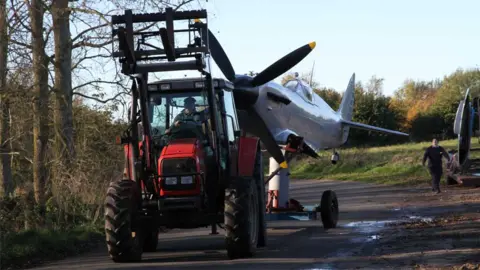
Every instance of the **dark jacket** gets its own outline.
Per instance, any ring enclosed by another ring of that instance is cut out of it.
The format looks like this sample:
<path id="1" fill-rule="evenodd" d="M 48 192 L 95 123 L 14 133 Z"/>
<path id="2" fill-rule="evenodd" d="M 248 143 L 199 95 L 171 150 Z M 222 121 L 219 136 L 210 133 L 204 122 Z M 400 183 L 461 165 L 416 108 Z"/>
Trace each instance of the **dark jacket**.
<path id="1" fill-rule="evenodd" d="M 177 121 L 182 121 L 193 120 L 199 122 L 203 122 L 205 119 L 207 115 L 205 112 L 206 111 L 196 112 L 196 111 L 189 114 L 185 113 L 184 109 L 182 112 L 175 117 L 173 123 L 174 123 Z"/>
<path id="2" fill-rule="evenodd" d="M 429 161 L 428 167 L 436 169 L 442 169 L 442 156 L 444 156 L 448 161 L 450 158 L 447 152 L 444 148 L 440 146 L 436 147 L 430 146 L 425 151 L 422 164 L 424 165 L 428 157 Z"/>

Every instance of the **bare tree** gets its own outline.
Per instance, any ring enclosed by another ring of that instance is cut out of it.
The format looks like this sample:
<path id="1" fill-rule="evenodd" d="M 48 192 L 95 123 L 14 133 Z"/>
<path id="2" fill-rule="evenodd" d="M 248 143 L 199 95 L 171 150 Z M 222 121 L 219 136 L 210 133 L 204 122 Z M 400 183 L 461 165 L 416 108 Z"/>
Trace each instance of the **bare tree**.
<path id="1" fill-rule="evenodd" d="M 9 125 L 10 113 L 10 107 L 7 90 L 7 71 L 8 49 L 8 29 L 7 6 L 6 0 L 0 0 L 0 115 L 0 163 L 1 161 L 0 169 L 0 177 L 3 191 L 3 195 L 8 196 L 12 194 L 13 190 L 12 174 L 10 152 L 11 152 L 9 140 L 10 140 Z"/>
<path id="2" fill-rule="evenodd" d="M 35 201 L 42 211 L 45 205 L 45 186 L 47 175 L 46 159 L 47 155 L 47 147 L 49 134 L 48 117 L 49 90 L 48 85 L 48 71 L 49 59 L 45 52 L 45 48 L 46 42 L 44 36 L 44 25 L 45 3 L 41 0 L 31 0 L 29 8 L 30 14 L 30 30 L 32 38 L 31 47 L 33 60 L 33 71 L 34 83 L 33 88 L 35 93 L 33 103 L 33 122 L 34 160 L 33 165 L 34 169 L 33 173 Z"/>
<path id="3" fill-rule="evenodd" d="M 68 6 L 68 0 L 53 0 L 52 7 L 52 12 L 55 54 L 54 63 L 54 72 L 55 76 L 54 85 L 54 89 L 56 100 L 54 117 L 55 125 L 55 139 L 56 157 L 57 161 L 62 161 L 65 169 L 70 168 L 75 154 L 75 149 L 73 139 L 73 123 L 72 100 L 72 76 L 71 72 L 72 62 L 72 47 L 70 31 L 70 10 Z"/>

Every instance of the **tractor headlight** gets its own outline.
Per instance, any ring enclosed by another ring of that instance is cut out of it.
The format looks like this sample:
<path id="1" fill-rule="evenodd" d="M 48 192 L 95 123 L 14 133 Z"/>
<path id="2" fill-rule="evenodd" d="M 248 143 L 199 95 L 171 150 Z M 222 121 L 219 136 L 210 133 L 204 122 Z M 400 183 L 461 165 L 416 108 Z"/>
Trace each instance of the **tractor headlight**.
<path id="1" fill-rule="evenodd" d="M 165 180 L 165 184 L 168 185 L 176 185 L 177 183 L 177 178 L 175 177 L 166 177 Z"/>
<path id="2" fill-rule="evenodd" d="M 181 184 L 193 184 L 193 176 L 182 176 L 181 179 Z"/>

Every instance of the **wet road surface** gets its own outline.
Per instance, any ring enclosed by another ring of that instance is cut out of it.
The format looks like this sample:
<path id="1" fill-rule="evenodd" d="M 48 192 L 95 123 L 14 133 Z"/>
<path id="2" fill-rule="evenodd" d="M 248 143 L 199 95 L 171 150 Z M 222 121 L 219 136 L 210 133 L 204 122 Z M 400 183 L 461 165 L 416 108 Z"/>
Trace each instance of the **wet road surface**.
<path id="1" fill-rule="evenodd" d="M 405 209 L 399 207 L 406 197 L 421 192 L 414 189 L 403 189 L 352 182 L 334 181 L 304 180 L 290 183 L 291 197 L 306 205 L 319 203 L 324 190 L 330 189 L 336 191 L 339 202 L 340 214 L 338 227 L 327 231 L 323 229 L 321 221 L 277 221 L 268 223 L 269 242 L 267 248 L 260 249 L 253 258 L 238 260 L 228 260 L 224 247 L 223 230 L 219 228 L 219 234 L 214 236 L 209 235 L 210 229 L 182 230 L 173 230 L 165 234 L 161 234 L 157 251 L 152 253 L 144 253 L 142 263 L 115 264 L 109 258 L 105 246 L 86 254 L 45 265 L 34 269 L 157 269 L 298 269 L 340 269 L 362 267 L 369 267 L 375 259 L 370 257 L 376 246 L 380 231 L 386 223 L 400 219 L 407 214 Z"/>

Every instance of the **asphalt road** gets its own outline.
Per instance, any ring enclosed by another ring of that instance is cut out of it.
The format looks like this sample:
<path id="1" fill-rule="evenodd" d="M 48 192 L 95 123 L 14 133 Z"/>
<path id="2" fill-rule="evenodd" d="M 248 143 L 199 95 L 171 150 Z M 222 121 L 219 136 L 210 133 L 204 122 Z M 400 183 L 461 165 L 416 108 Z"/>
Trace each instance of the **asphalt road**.
<path id="1" fill-rule="evenodd" d="M 160 236 L 158 251 L 151 253 L 144 253 L 142 263 L 115 264 L 111 261 L 104 246 L 87 254 L 48 264 L 34 269 L 161 269 L 300 269 L 349 269 L 359 267 L 369 267 L 371 261 L 368 257 L 376 247 L 377 234 L 382 228 L 383 221 L 397 219 L 406 213 L 399 211 L 398 206 L 408 194 L 419 192 L 414 190 L 378 186 L 358 183 L 335 181 L 302 180 L 291 182 L 291 196 L 305 205 L 319 203 L 323 191 L 329 188 L 337 192 L 340 208 L 340 218 L 338 227 L 327 231 L 323 229 L 321 221 L 277 221 L 268 223 L 269 242 L 267 248 L 259 250 L 253 258 L 229 261 L 224 250 L 223 230 L 219 229 L 219 235 L 211 236 L 208 229 L 188 230 L 174 230 Z"/>

